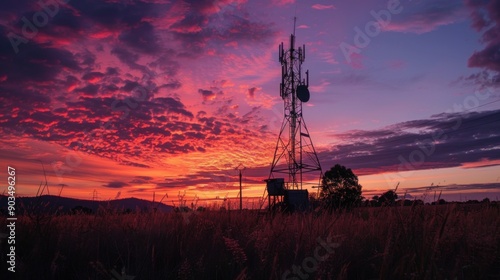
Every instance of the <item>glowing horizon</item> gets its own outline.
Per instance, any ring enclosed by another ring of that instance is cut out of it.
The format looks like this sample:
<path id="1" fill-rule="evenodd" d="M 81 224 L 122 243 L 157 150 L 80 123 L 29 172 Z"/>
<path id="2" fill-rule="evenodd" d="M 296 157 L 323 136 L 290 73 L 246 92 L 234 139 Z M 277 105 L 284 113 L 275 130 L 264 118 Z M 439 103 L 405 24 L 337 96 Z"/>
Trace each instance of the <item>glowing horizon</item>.
<path id="1" fill-rule="evenodd" d="M 471 1 L 363 1 L 334 2 L 214 0 L 166 2 L 154 0 L 135 3 L 118 3 L 111 1 L 32 2 L 23 0 L 20 4 L 0 3 L 0 93 L 1 162 L 3 167 L 12 166 L 18 171 L 18 195 L 35 196 L 41 182 L 45 182 L 43 163 L 51 194 L 61 191 L 63 196 L 90 199 L 95 188 L 103 199 L 136 197 L 150 200 L 168 194 L 170 200 L 177 200 L 177 194 L 186 192 L 186 198 L 236 197 L 239 191 L 236 168 L 240 163 L 245 166 L 243 196 L 262 197 L 283 116 L 283 103 L 279 95 L 280 71 L 277 52 L 279 43 L 288 42 L 293 23 L 293 13 L 297 11 L 296 45 L 306 44 L 308 56 L 303 66 L 311 72 L 311 99 L 303 108 L 304 116 L 324 172 L 337 163 L 353 169 L 358 176 L 367 199 L 395 187 L 397 183 L 413 197 L 419 197 L 429 189 L 443 190 L 444 199 L 459 200 L 464 196 L 496 199 L 500 194 L 500 136 L 498 129 L 500 110 L 499 80 L 500 64 L 491 55 L 498 47 L 499 39 L 487 35 L 500 28 L 500 18 L 496 17 L 497 3 L 476 4 Z"/>

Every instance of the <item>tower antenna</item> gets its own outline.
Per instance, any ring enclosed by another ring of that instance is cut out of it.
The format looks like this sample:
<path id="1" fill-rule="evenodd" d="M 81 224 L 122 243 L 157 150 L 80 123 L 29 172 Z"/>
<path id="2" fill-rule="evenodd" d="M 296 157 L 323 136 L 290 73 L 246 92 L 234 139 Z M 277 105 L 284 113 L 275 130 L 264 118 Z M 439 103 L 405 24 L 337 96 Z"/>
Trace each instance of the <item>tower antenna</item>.
<path id="1" fill-rule="evenodd" d="M 322 170 L 319 160 L 303 117 L 302 105 L 310 100 L 310 94 L 308 89 L 309 83 L 309 71 L 305 71 L 305 78 L 303 75 L 302 64 L 305 60 L 305 45 L 295 48 L 296 17 L 294 17 L 294 30 L 290 37 L 290 47 L 285 50 L 282 42 L 279 46 L 279 60 L 281 64 L 282 74 L 280 86 L 280 95 L 284 102 L 284 117 L 276 146 L 269 177 L 266 181 L 267 185 L 268 201 L 270 209 L 278 205 L 285 205 L 288 209 L 306 208 L 308 204 L 308 190 L 303 190 L 303 180 L 309 180 L 314 179 L 312 173 L 318 173 L 321 180 Z"/>
<path id="2" fill-rule="evenodd" d="M 293 36 L 295 36 L 296 26 L 296 22 L 297 18 L 298 17 L 294 16 L 294 23 L 293 32 Z"/>
<path id="3" fill-rule="evenodd" d="M 296 1 L 295 4 L 294 20 L 294 24 L 293 35 L 295 36 L 296 25 L 297 15 L 297 11 L 298 1 Z"/>

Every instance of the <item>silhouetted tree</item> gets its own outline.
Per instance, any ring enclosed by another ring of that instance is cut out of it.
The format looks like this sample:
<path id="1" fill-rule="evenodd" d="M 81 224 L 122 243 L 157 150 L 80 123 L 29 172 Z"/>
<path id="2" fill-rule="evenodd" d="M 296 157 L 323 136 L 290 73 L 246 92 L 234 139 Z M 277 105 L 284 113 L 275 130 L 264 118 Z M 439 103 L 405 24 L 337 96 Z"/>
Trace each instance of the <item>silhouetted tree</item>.
<path id="1" fill-rule="evenodd" d="M 322 179 L 320 198 L 324 207 L 331 211 L 337 209 L 350 209 L 355 206 L 359 205 L 362 200 L 361 192 L 362 186 L 358 183 L 358 178 L 352 171 L 352 170 L 338 164 L 337 164 L 325 173 Z"/>
<path id="2" fill-rule="evenodd" d="M 380 196 L 376 195 L 375 196 L 374 195 L 370 201 L 369 200 L 369 205 L 372 207 L 379 207 L 380 205 L 379 201 L 379 197 Z"/>
<path id="3" fill-rule="evenodd" d="M 394 205 L 396 200 L 398 197 L 396 193 L 392 190 L 389 190 L 381 195 L 378 200 L 379 204 L 382 205 L 390 206 Z"/>
<path id="4" fill-rule="evenodd" d="M 371 207 L 373 205 L 372 200 L 371 200 L 367 198 L 368 199 L 363 199 L 361 203 L 362 206 L 365 207 Z"/>
<path id="5" fill-rule="evenodd" d="M 424 201 L 420 199 L 417 199 L 413 201 L 413 205 L 425 205 Z"/>
<path id="6" fill-rule="evenodd" d="M 466 201 L 466 204 L 477 204 L 481 203 L 477 200 L 470 200 Z"/>

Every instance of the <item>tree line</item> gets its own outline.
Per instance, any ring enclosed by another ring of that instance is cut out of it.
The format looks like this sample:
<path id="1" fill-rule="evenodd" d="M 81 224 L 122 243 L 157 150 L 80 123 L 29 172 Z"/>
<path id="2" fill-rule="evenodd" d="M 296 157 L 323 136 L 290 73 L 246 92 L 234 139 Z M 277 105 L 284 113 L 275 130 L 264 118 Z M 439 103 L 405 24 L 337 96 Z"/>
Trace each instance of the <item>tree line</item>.
<path id="1" fill-rule="evenodd" d="M 389 190 L 380 195 L 373 196 L 372 199 L 365 199 L 362 195 L 362 187 L 359 183 L 358 178 L 351 169 L 336 163 L 330 170 L 326 171 L 322 178 L 321 183 L 319 197 L 312 199 L 312 204 L 330 211 L 345 210 L 349 210 L 353 208 L 362 206 L 367 207 L 378 207 L 400 205 L 404 206 L 421 205 L 425 204 L 423 200 L 418 199 L 412 200 L 404 199 L 398 200 L 398 196 L 395 190 Z M 466 204 L 490 203 L 490 199 L 486 198 L 481 201 L 475 200 L 468 200 Z M 440 197 L 436 201 L 427 204 L 436 205 L 441 205 L 449 203 Z"/>

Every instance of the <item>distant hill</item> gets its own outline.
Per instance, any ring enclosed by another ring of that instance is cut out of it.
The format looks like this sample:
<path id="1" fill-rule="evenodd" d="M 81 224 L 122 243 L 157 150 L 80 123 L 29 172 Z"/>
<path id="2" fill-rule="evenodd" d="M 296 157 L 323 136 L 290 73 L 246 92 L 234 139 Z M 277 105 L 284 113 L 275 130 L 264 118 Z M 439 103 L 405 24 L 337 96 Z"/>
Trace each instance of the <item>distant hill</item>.
<path id="1" fill-rule="evenodd" d="M 38 212 L 55 212 L 56 210 L 60 213 L 70 213 L 72 209 L 90 209 L 94 214 L 99 208 L 112 209 L 119 212 L 132 211 L 151 211 L 154 207 L 160 212 L 169 212 L 173 211 L 173 206 L 158 203 L 136 198 L 129 198 L 104 201 L 98 201 L 77 199 L 50 195 L 43 195 L 38 197 L 16 197 L 16 214 L 22 214 L 27 209 L 32 209 Z M 7 211 L 7 196 L 0 195 L 0 208 L 2 212 Z"/>

